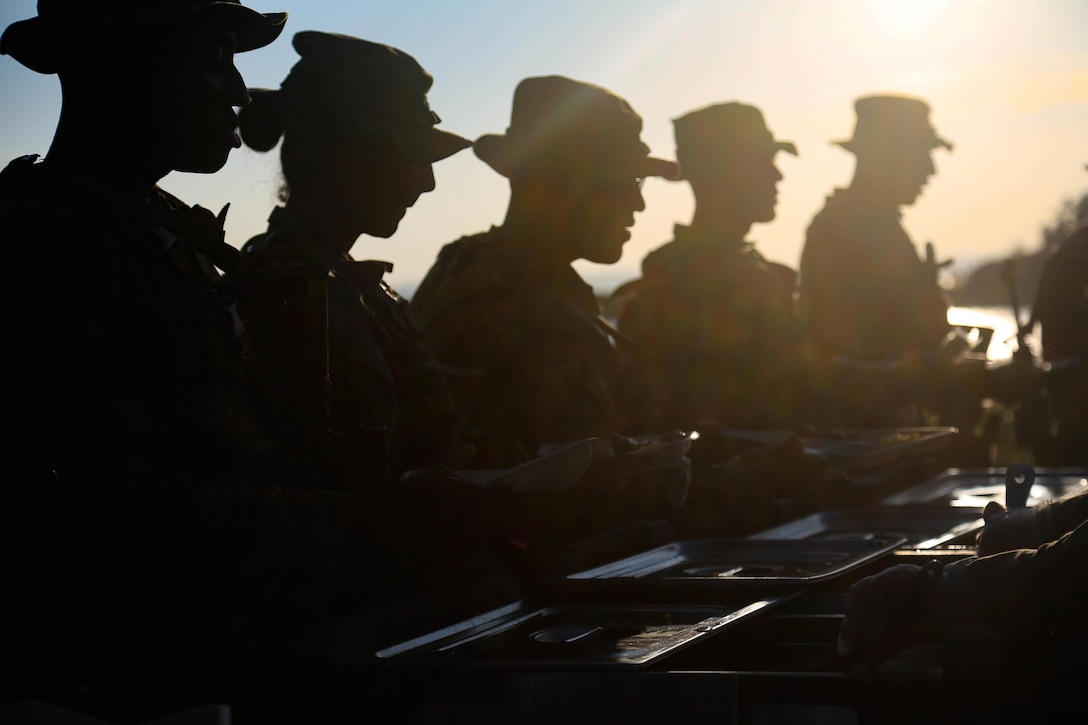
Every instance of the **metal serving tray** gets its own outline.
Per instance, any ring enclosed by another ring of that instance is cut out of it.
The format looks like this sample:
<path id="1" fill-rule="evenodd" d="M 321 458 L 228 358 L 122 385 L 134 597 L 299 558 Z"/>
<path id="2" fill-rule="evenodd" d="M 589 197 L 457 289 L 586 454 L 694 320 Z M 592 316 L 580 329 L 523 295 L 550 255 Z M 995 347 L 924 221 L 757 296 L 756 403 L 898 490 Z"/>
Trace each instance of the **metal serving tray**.
<path id="1" fill-rule="evenodd" d="M 821 512 L 751 535 L 750 539 L 783 539 L 855 541 L 871 540 L 875 538 L 905 537 L 904 548 L 925 549 L 964 543 L 972 544 L 984 525 L 979 508 L 893 507 Z"/>
<path id="2" fill-rule="evenodd" d="M 799 434 L 804 450 L 808 453 L 821 456 L 831 463 L 846 469 L 860 471 L 890 465 L 907 458 L 914 458 L 939 452 L 948 448 L 958 429 L 951 427 L 907 427 L 886 429 L 818 431 L 811 435 Z M 723 430 L 719 435 L 740 441 L 761 445 L 778 445 L 796 433 L 791 431 Z"/>
<path id="3" fill-rule="evenodd" d="M 794 589 L 835 577 L 887 554 L 905 541 L 903 536 L 889 536 L 860 541 L 813 541 L 736 539 L 680 541 L 618 561 L 569 575 L 568 580 L 595 580 L 637 579 L 646 582 L 665 582 L 724 586 L 731 582 L 758 583 L 761 587 L 774 584 Z"/>
<path id="4" fill-rule="evenodd" d="M 1006 505 L 1006 469 L 1002 468 L 987 469 L 950 469 L 924 483 L 886 498 L 882 503 L 892 506 L 915 505 L 945 506 L 958 508 L 981 509 L 991 500 Z M 1035 481 L 1031 487 L 1027 501 L 1027 506 L 1076 494 L 1088 485 L 1088 471 L 1083 470 L 1035 468 Z"/>
<path id="5" fill-rule="evenodd" d="M 648 665 L 677 650 L 750 618 L 778 603 L 780 598 L 742 599 L 729 606 L 638 605 L 563 605 L 538 608 L 519 602 L 379 651 L 375 655 L 394 664 L 430 667 L 449 664 L 541 668 L 638 668 Z"/>

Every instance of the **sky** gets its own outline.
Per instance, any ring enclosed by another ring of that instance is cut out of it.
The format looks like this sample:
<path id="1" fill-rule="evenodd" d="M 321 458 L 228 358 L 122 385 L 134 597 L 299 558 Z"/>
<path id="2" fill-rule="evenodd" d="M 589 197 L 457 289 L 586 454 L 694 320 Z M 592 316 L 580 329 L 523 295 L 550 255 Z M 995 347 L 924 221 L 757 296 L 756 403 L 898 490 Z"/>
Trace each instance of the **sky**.
<path id="1" fill-rule="evenodd" d="M 775 221 L 754 226 L 749 238 L 770 259 L 798 266 L 806 227 L 832 189 L 849 183 L 854 160 L 830 141 L 851 136 L 854 98 L 880 92 L 908 93 L 928 99 L 937 132 L 955 144 L 954 153 L 935 152 L 937 173 L 916 204 L 904 211 L 904 223 L 919 249 L 932 240 L 941 259 L 955 258 L 959 268 L 1037 246 L 1041 227 L 1052 220 L 1063 201 L 1088 191 L 1088 3 L 1083 0 L 540 0 L 247 0 L 257 10 L 290 12 L 286 33 L 270 47 L 238 56 L 237 64 L 250 87 L 277 87 L 297 59 L 290 36 L 305 29 L 339 32 L 393 45 L 415 56 L 436 79 L 428 98 L 445 128 L 470 138 L 506 130 L 514 86 L 528 76 L 560 74 L 601 85 L 626 98 L 644 120 L 643 138 L 656 155 L 674 157 L 671 119 L 712 103 L 735 100 L 760 106 L 775 137 L 796 142 L 801 156 L 779 155 L 779 202 Z M 435 165 L 436 190 L 419 199 L 390 240 L 361 237 L 351 252 L 357 259 L 384 259 L 395 263 L 391 284 L 409 295 L 445 243 L 502 222 L 508 197 L 507 182 L 467 150 Z M 263 230 L 278 187 L 278 156 L 240 149 L 216 175 L 171 174 L 160 185 L 186 201 L 217 210 L 229 200 L 228 240 L 237 247 Z M 0 65 L 0 157 L 47 152 L 61 104 L 57 78 L 35 74 L 4 55 Z M 650 178 L 643 188 L 647 209 L 639 215 L 621 261 L 609 266 L 578 262 L 577 269 L 602 292 L 637 275 L 644 254 L 670 239 L 673 224 L 689 222 L 693 206 L 687 185 Z M 0 0 L 0 27 L 35 14 L 35 0 Z"/>

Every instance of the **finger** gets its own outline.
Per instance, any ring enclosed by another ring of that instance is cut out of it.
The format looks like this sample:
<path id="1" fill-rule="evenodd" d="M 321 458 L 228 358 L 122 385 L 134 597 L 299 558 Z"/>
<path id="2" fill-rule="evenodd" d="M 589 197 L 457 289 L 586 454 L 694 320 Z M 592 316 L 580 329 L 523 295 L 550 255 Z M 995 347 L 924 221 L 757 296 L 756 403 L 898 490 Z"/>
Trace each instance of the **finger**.
<path id="1" fill-rule="evenodd" d="M 992 519 L 1007 514 L 1006 509 L 999 503 L 995 501 L 989 501 L 986 505 L 982 513 L 983 519 L 988 522 Z"/>

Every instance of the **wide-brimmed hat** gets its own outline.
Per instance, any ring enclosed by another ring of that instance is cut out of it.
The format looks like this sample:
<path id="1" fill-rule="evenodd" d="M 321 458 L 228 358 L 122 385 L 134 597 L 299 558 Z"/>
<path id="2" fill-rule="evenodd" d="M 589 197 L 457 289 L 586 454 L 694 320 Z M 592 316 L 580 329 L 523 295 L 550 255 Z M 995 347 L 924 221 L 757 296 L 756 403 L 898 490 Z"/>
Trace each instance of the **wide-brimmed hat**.
<path id="1" fill-rule="evenodd" d="M 657 176 L 677 179 L 679 168 L 674 162 L 648 156 L 650 150 L 639 138 L 643 121 L 625 100 L 603 88 L 561 76 L 526 78 L 518 84 L 514 94 L 510 125 L 504 134 L 489 134 L 478 138 L 474 145 L 476 155 L 500 174 L 509 178 L 547 173 L 563 173 L 575 167 L 621 167 L 638 177 Z"/>
<path id="2" fill-rule="evenodd" d="M 673 120 L 678 159 L 682 169 L 709 168 L 749 155 L 783 151 L 796 156 L 798 152 L 794 143 L 775 139 L 765 122 L 763 115 L 757 107 L 737 102 L 727 102 L 713 105 L 693 111 Z"/>
<path id="3" fill-rule="evenodd" d="M 876 95 L 859 98 L 855 101 L 856 124 L 852 139 L 832 142 L 855 154 L 878 150 L 888 151 L 898 149 L 906 151 L 922 148 L 927 150 L 942 147 L 950 151 L 954 148 L 952 143 L 938 136 L 929 119 L 930 108 L 924 100 L 913 97 L 897 95 Z"/>
<path id="4" fill-rule="evenodd" d="M 269 45 L 282 33 L 287 13 L 261 13 L 242 5 L 239 0 L 38 0 L 38 17 L 12 23 L 4 32 L 0 40 L 0 54 L 10 55 L 23 65 L 37 72 L 48 74 L 57 73 L 62 50 L 73 38 L 87 37 L 100 31 L 105 27 L 180 19 L 200 13 L 207 14 L 211 22 L 230 28 L 235 33 L 238 53 Z"/>
<path id="5" fill-rule="evenodd" d="M 470 146 L 472 141 L 436 127 L 441 118 L 429 107 L 426 95 L 434 80 L 412 56 L 396 48 L 350 36 L 314 31 L 303 31 L 294 36 L 293 45 L 301 57 L 277 91 L 251 89 L 251 95 L 276 94 L 276 102 L 286 129 L 311 133 L 371 132 L 388 135 L 411 157 L 431 162 L 438 161 Z"/>

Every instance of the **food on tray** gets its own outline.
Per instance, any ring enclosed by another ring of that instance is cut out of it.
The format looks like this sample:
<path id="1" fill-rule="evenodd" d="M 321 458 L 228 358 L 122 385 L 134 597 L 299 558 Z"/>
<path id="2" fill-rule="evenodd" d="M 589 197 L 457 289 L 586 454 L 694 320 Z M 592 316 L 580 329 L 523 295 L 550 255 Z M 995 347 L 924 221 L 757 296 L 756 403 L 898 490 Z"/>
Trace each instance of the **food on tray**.
<path id="1" fill-rule="evenodd" d="M 911 442 L 922 438 L 922 434 L 918 432 L 897 432 L 881 437 L 875 442 L 885 445 L 892 445 Z"/>

